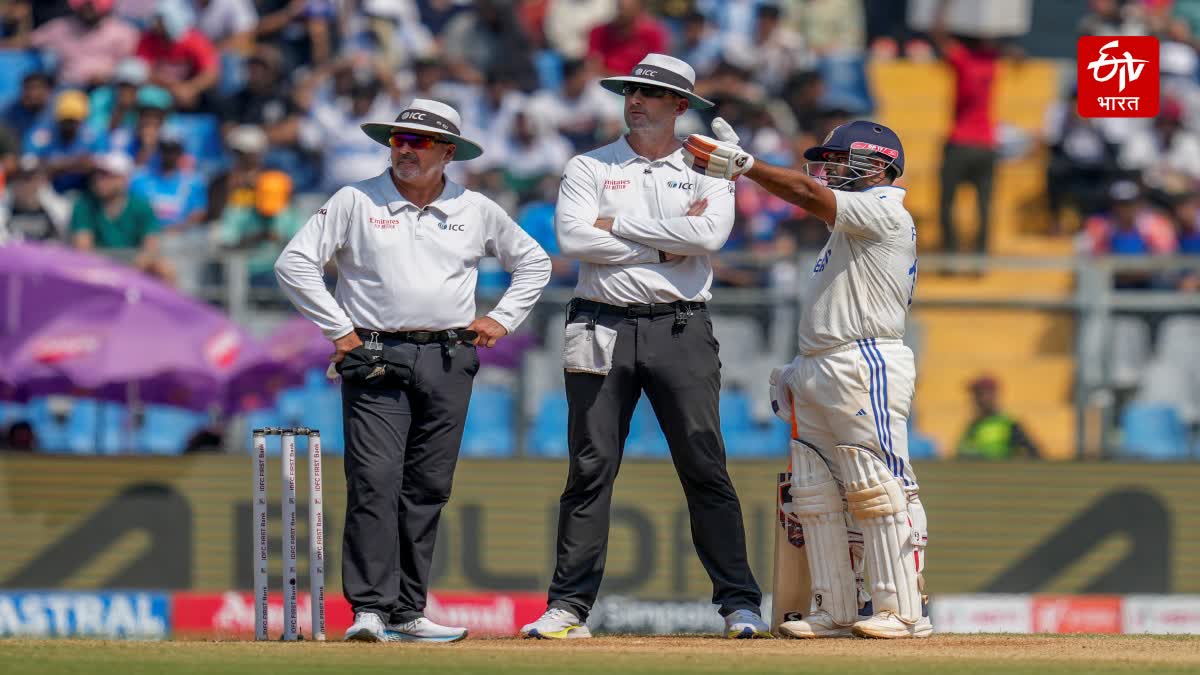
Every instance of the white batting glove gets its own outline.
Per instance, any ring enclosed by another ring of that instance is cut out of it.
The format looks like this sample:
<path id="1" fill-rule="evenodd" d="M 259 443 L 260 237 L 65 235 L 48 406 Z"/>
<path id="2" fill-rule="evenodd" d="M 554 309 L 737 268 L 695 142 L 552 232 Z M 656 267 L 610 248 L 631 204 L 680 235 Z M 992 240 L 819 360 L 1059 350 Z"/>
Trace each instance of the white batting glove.
<path id="1" fill-rule="evenodd" d="M 701 135 L 690 135 L 684 143 L 683 159 L 687 165 L 697 172 L 712 177 L 733 180 L 750 169 L 754 163 L 754 158 L 737 144 L 740 139 L 727 122 L 718 116 L 713 122 L 712 126 L 716 139 Z"/>
<path id="2" fill-rule="evenodd" d="M 792 378 L 795 369 L 793 363 L 780 367 L 775 368 L 770 372 L 769 381 L 772 410 L 778 418 L 790 425 L 792 421 L 794 403 L 788 383 Z"/>

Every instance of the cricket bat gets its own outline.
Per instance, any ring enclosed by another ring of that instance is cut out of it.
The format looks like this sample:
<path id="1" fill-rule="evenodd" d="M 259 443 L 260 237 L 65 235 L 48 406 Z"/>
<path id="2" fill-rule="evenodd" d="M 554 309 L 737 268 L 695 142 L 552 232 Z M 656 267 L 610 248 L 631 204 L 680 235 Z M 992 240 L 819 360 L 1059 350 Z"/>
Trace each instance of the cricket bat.
<path id="1" fill-rule="evenodd" d="M 803 617 L 809 612 L 811 599 L 811 577 L 807 560 L 802 527 L 792 514 L 790 493 L 791 471 L 777 473 L 777 513 L 774 542 L 774 557 L 772 587 L 771 631 L 778 636 L 778 627 L 782 622 Z"/>

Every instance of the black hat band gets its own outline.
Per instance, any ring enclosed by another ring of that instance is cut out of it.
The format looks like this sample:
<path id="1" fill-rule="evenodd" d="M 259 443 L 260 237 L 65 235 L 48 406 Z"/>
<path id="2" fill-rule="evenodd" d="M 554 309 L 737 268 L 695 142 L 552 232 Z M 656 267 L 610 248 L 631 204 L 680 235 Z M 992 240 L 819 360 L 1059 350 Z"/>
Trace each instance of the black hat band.
<path id="1" fill-rule="evenodd" d="M 399 123 L 404 123 L 430 127 L 431 129 L 443 131 L 458 136 L 460 132 L 457 126 L 447 119 L 435 113 L 419 109 L 408 109 L 399 114 L 394 122 Z"/>

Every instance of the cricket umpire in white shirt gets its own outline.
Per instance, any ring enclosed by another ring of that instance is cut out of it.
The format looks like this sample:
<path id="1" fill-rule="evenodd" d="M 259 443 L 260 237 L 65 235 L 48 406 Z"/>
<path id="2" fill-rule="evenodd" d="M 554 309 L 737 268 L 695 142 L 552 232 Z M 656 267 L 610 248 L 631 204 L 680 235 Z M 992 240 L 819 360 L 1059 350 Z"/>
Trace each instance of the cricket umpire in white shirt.
<path id="1" fill-rule="evenodd" d="M 812 603 L 801 618 L 780 623 L 779 632 L 795 639 L 853 636 L 877 638 L 924 638 L 933 632 L 923 593 L 927 522 L 907 448 L 907 424 L 916 378 L 913 352 L 901 342 L 917 279 L 916 227 L 903 202 L 905 190 L 892 184 L 904 172 L 905 156 L 900 140 L 891 128 L 863 119 L 835 127 L 820 145 L 806 150 L 804 172 L 758 162 L 741 148 L 730 126 L 718 117 L 712 125 L 717 138 L 691 135 L 685 143 L 687 162 L 701 175 L 732 180 L 743 174 L 775 195 L 803 208 L 829 225 L 830 237 L 817 259 L 802 304 L 798 357 L 770 375 L 775 413 L 792 424 L 790 497 L 794 514 L 803 526 L 812 585 Z M 861 603 L 858 585 L 864 556 L 869 577 L 869 603 Z"/>
<path id="2" fill-rule="evenodd" d="M 719 417 L 720 363 L 707 307 L 712 279 L 711 255 L 723 248 L 734 222 L 734 188 L 730 181 L 699 176 L 687 170 L 675 132 L 676 119 L 691 107 L 708 108 L 713 104 L 693 93 L 695 71 L 680 59 L 651 53 L 626 76 L 603 79 L 600 85 L 623 96 L 628 136 L 569 161 L 561 184 L 555 220 L 558 241 L 563 254 L 581 260 L 576 296 L 568 306 L 564 354 L 569 415 L 569 476 L 560 502 L 556 564 L 546 614 L 520 631 L 525 637 L 552 638 L 590 637 L 585 623 L 601 584 L 607 550 L 611 497 L 635 405 L 645 393 L 665 434 L 687 502 L 694 546 L 713 584 L 713 602 L 719 606 L 730 638 L 768 636 L 769 628 L 759 616 L 761 593 L 749 566 L 740 503 L 728 474 Z"/>
<path id="3" fill-rule="evenodd" d="M 391 123 L 367 123 L 361 127 L 370 138 L 390 148 L 390 167 L 377 176 L 339 189 L 290 242 L 274 266 L 282 288 L 297 309 L 319 326 L 337 349 L 332 358 L 342 378 L 347 506 L 343 545 L 343 591 L 356 615 L 345 639 L 369 641 L 454 641 L 467 636 L 464 628 L 439 626 L 423 616 L 439 515 L 448 499 L 479 359 L 475 344 L 490 347 L 525 320 L 549 278 L 552 265 L 545 251 L 494 202 L 447 179 L 443 173 L 449 161 L 473 159 L 483 152 L 478 144 L 460 135 L 461 117 L 449 105 L 417 98 Z M 494 255 L 512 276 L 511 286 L 488 315 L 476 318 L 475 293 L 479 260 Z M 338 277 L 335 294 L 327 292 L 321 270 L 330 259 L 337 261 Z"/>

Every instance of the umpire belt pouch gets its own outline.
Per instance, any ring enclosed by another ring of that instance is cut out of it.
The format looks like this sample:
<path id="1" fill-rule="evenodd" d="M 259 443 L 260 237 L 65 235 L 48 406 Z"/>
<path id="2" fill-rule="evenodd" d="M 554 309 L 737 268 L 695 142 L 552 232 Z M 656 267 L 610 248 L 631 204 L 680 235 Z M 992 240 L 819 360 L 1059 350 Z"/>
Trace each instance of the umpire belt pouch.
<path id="1" fill-rule="evenodd" d="M 617 335 L 615 330 L 593 322 L 574 322 L 566 325 L 563 352 L 564 368 L 566 372 L 605 375 L 611 370 Z"/>

